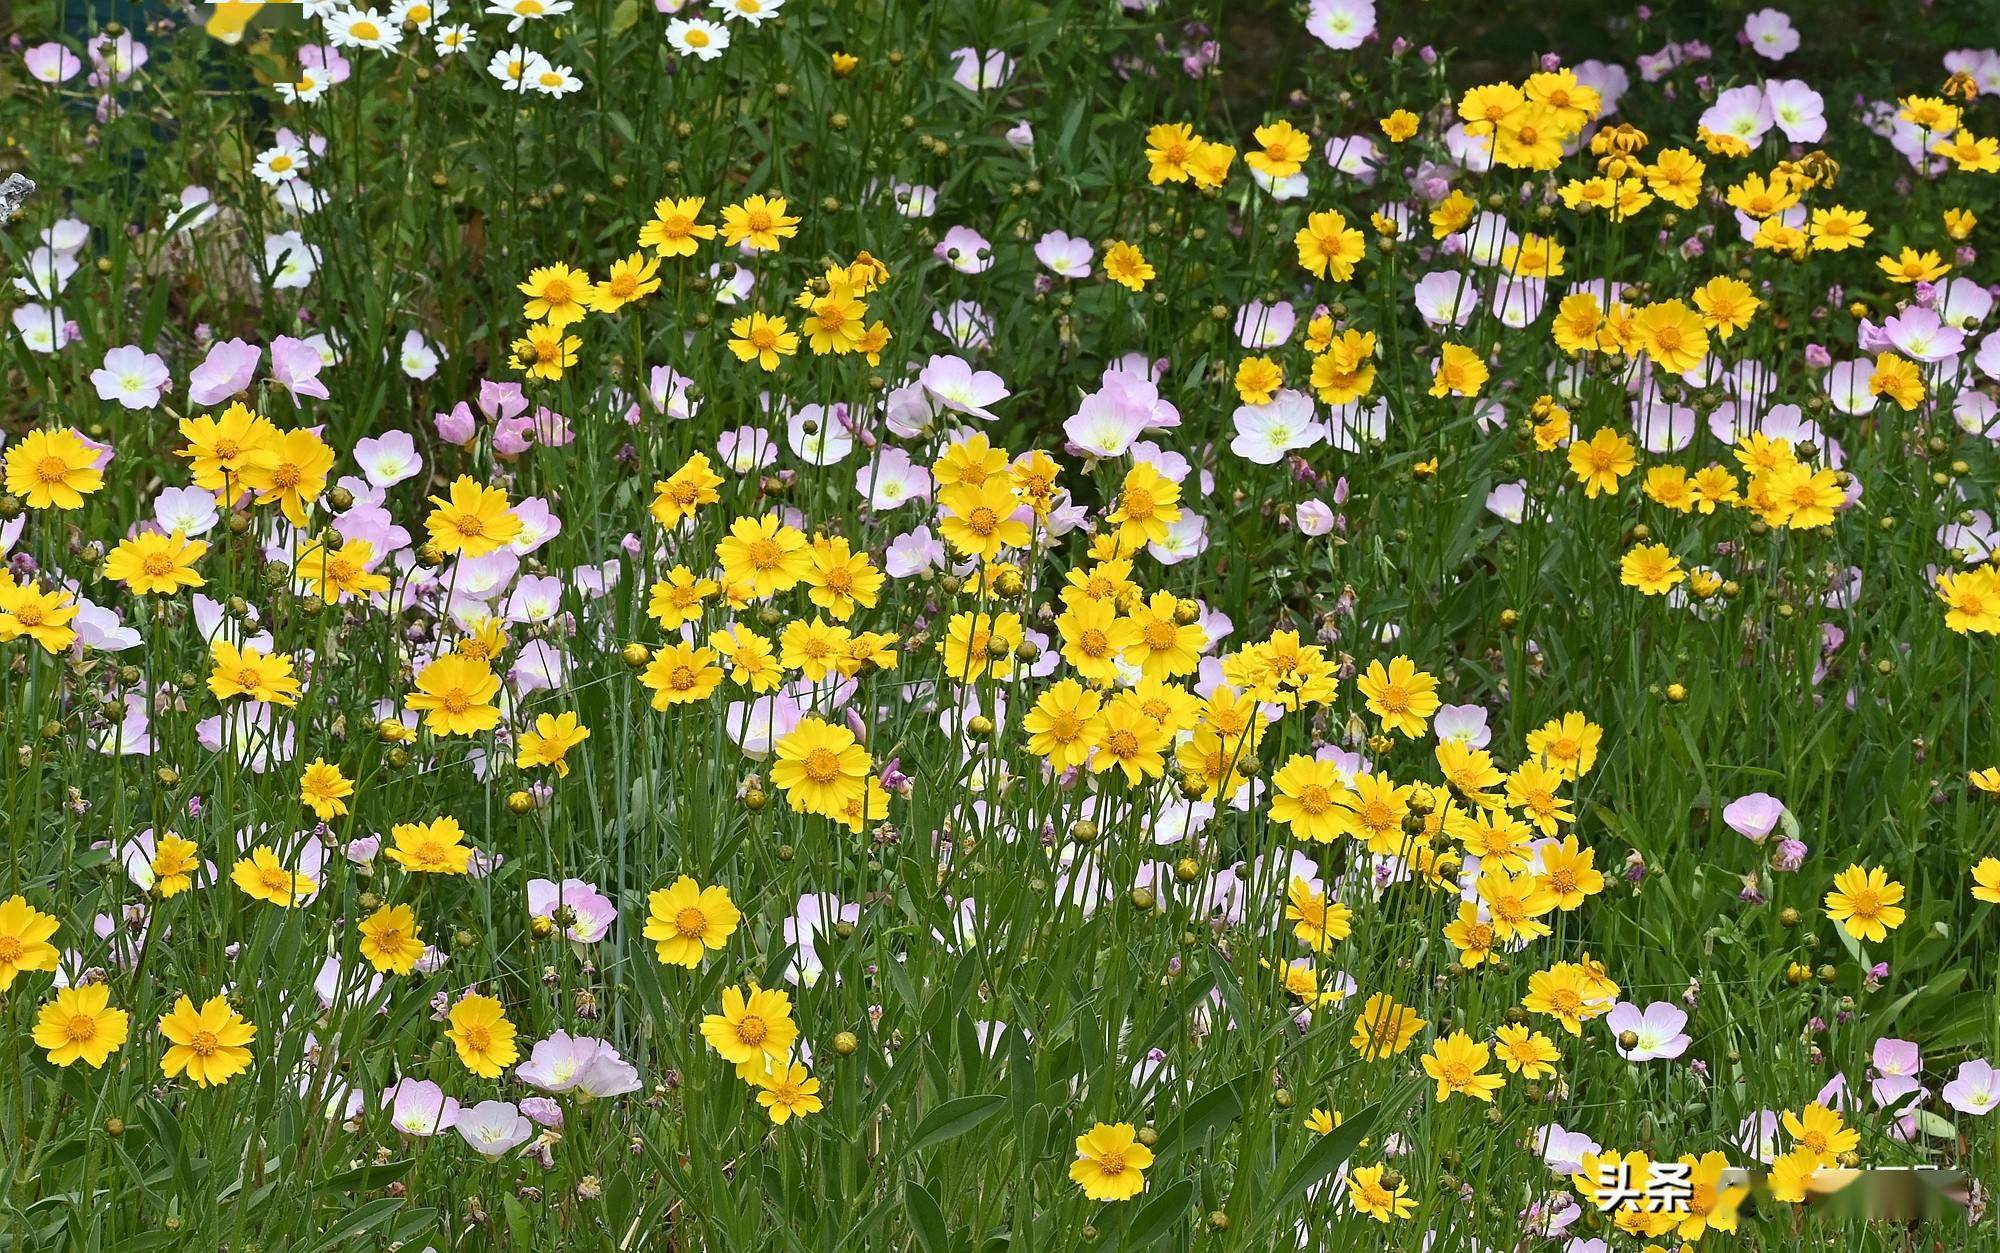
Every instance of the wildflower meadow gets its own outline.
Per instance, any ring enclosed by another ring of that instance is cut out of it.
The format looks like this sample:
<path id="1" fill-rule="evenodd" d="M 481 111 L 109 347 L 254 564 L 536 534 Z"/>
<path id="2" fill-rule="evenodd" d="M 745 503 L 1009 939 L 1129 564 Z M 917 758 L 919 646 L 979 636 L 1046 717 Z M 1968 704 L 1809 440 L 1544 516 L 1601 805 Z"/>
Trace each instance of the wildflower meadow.
<path id="1" fill-rule="evenodd" d="M 202 5 L 30 0 L 0 13 L 0 766 L 0 1245 L 17 1250 L 1338 1251 L 1616 1252 L 1999 1249 L 2000 1116 L 2000 269 L 2000 12 L 1990 0 L 1804 5 L 1128 0 L 329 0 Z"/>

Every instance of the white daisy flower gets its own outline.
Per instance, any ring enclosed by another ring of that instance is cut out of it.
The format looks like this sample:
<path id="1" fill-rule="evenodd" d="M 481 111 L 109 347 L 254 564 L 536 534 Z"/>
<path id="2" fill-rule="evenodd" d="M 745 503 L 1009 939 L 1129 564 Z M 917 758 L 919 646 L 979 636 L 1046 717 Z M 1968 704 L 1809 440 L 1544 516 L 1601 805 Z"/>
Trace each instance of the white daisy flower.
<path id="1" fill-rule="evenodd" d="M 503 90 L 522 92 L 526 83 L 549 67 L 549 61 L 539 53 L 517 45 L 496 53 L 488 64 L 488 72 L 502 83 Z"/>
<path id="2" fill-rule="evenodd" d="M 389 20 L 397 26 L 410 26 L 420 31 L 429 31 L 434 24 L 449 11 L 448 0 L 398 0 L 389 10 Z"/>
<path id="3" fill-rule="evenodd" d="M 297 81 L 290 83 L 276 83 L 274 88 L 278 95 L 289 103 L 314 103 L 323 97 L 329 84 L 309 68 L 302 67 Z"/>
<path id="4" fill-rule="evenodd" d="M 730 43 L 730 34 L 723 25 L 703 19 L 677 19 L 669 24 L 666 33 L 667 40 L 677 51 L 708 61 L 720 56 Z"/>
<path id="5" fill-rule="evenodd" d="M 305 151 L 292 144 L 282 143 L 259 153 L 253 165 L 253 173 L 259 181 L 273 187 L 300 177 L 309 164 L 309 159 Z"/>
<path id="6" fill-rule="evenodd" d="M 526 86 L 530 89 L 559 98 L 580 91 L 584 85 L 581 79 L 574 74 L 568 66 L 546 64 L 539 72 L 532 75 L 526 80 Z"/>
<path id="7" fill-rule="evenodd" d="M 732 21 L 740 19 L 746 21 L 753 26 L 761 25 L 763 21 L 775 15 L 783 6 L 785 0 L 712 0 L 714 8 L 720 10 L 725 20 Z"/>
<path id="8" fill-rule="evenodd" d="M 329 43 L 336 48 L 353 47 L 371 49 L 386 53 L 395 50 L 401 42 L 401 30 L 375 10 L 350 8 L 333 14 L 325 19 L 325 26 Z"/>
<path id="9" fill-rule="evenodd" d="M 569 12 L 573 6 L 570 0 L 496 0 L 485 8 L 485 13 L 490 16 L 507 17 L 511 19 L 507 28 L 509 34 L 518 31 L 526 22 L 560 15 Z"/>
<path id="10" fill-rule="evenodd" d="M 438 56 L 444 57 L 466 52 L 476 37 L 468 24 L 457 24 L 438 27 L 435 38 L 435 49 Z"/>

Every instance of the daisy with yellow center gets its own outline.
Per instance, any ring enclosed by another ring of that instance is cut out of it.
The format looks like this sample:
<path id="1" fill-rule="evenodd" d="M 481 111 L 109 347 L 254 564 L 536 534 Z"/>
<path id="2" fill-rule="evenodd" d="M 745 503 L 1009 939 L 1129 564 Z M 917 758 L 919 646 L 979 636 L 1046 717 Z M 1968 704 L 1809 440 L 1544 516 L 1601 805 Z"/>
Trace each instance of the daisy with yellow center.
<path id="1" fill-rule="evenodd" d="M 732 248 L 746 246 L 753 251 L 777 251 L 781 246 L 781 240 L 796 237 L 800 219 L 787 213 L 787 200 L 783 197 L 769 197 L 753 194 L 741 202 L 724 208 L 722 216 L 722 231 L 725 244 Z"/>
<path id="2" fill-rule="evenodd" d="M 301 775 L 301 802 L 311 809 L 322 822 L 328 821 L 349 811 L 345 799 L 354 793 L 353 783 L 346 778 L 337 765 L 330 764 L 317 757 Z"/>
<path id="3" fill-rule="evenodd" d="M 661 257 L 682 257 L 694 255 L 699 241 L 712 240 L 717 232 L 713 225 L 698 222 L 706 200 L 698 197 L 663 198 L 654 202 L 654 219 L 642 226 L 638 240 L 640 246 L 653 248 Z"/>
<path id="4" fill-rule="evenodd" d="M 527 280 L 518 284 L 517 288 L 526 298 L 523 315 L 530 322 L 545 322 L 549 327 L 558 329 L 584 319 L 588 311 L 587 302 L 592 295 L 593 285 L 587 273 L 562 263 L 532 269 Z"/>

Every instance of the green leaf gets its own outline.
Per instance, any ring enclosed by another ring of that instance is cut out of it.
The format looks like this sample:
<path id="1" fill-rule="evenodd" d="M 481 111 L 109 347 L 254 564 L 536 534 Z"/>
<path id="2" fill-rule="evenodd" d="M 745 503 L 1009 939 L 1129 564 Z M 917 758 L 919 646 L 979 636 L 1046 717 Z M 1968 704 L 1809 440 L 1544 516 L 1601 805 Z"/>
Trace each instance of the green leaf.
<path id="1" fill-rule="evenodd" d="M 1250 1071 L 1210 1089 L 1190 1102 L 1162 1133 L 1158 1154 L 1162 1157 L 1198 1145 L 1243 1114 L 1247 1093 L 1261 1080 L 1261 1071 Z"/>
<path id="2" fill-rule="evenodd" d="M 998 1113 L 1006 1105 L 1006 1098 L 998 1094 L 979 1094 L 947 1100 L 929 1112 L 919 1125 L 905 1152 L 911 1154 L 956 1138 L 970 1131 Z"/>
<path id="3" fill-rule="evenodd" d="M 367 1191 L 383 1187 L 405 1175 L 413 1165 L 413 1159 L 407 1158 L 384 1163 L 364 1165 L 333 1175 L 316 1186 L 322 1192 Z"/>
<path id="4" fill-rule="evenodd" d="M 905 1208 L 918 1243 L 925 1253 L 949 1253 L 951 1248 L 949 1234 L 941 1207 L 933 1195 L 917 1179 L 911 1178 L 905 1182 L 904 1193 Z"/>
<path id="5" fill-rule="evenodd" d="M 1138 1212 L 1125 1234 L 1122 1248 L 1149 1250 L 1157 1248 L 1177 1229 L 1185 1227 L 1195 1194 L 1194 1181 L 1184 1179 L 1149 1201 Z"/>

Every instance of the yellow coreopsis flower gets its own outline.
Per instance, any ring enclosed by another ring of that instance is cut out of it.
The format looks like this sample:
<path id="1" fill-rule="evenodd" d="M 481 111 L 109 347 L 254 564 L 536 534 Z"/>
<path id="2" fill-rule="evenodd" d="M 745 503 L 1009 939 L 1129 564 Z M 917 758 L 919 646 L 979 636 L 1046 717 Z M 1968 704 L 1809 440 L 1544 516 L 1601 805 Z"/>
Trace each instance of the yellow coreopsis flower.
<path id="1" fill-rule="evenodd" d="M 71 510 L 82 508 L 84 498 L 101 489 L 104 475 L 96 466 L 100 453 L 71 428 L 54 430 L 33 430 L 21 438 L 5 454 L 5 484 L 7 492 L 23 498 L 29 508 Z"/>
<path id="2" fill-rule="evenodd" d="M 767 197 L 754 193 L 739 203 L 724 208 L 722 226 L 724 242 L 731 249 L 746 244 L 752 251 L 777 251 L 781 246 L 781 240 L 796 237 L 800 219 L 787 213 L 787 200 L 783 197 Z"/>
<path id="3" fill-rule="evenodd" d="M 786 1064 L 798 1035 L 797 1024 L 792 1020 L 789 995 L 780 990 L 764 989 L 752 982 L 746 991 L 733 985 L 723 989 L 721 1012 L 706 1015 L 701 1024 L 702 1037 L 724 1060 L 741 1067 L 751 1067 L 750 1074 L 759 1074 L 773 1065 Z"/>
<path id="4" fill-rule="evenodd" d="M 1491 1103 L 1494 1093 L 1506 1084 L 1503 1075 L 1482 1073 L 1492 1056 L 1488 1044 L 1475 1041 L 1462 1030 L 1435 1041 L 1431 1049 L 1420 1059 L 1424 1071 L 1436 1084 L 1436 1099 L 1440 1104 L 1453 1095 L 1461 1094 Z"/>
<path id="5" fill-rule="evenodd" d="M 391 832 L 392 846 L 385 850 L 388 858 L 412 873 L 460 875 L 468 873 L 473 850 L 465 841 L 465 833 L 456 818 L 442 816 L 429 823 L 400 823 L 393 826 Z"/>
<path id="6" fill-rule="evenodd" d="M 721 950 L 740 923 L 741 915 L 724 886 L 701 887 L 692 877 L 682 875 L 669 887 L 650 893 L 648 917 L 642 935 L 655 942 L 658 961 L 690 968 L 697 966 L 708 950 Z"/>
<path id="7" fill-rule="evenodd" d="M 782 1125 L 792 1118 L 819 1112 L 824 1108 L 818 1093 L 822 1084 L 803 1064 L 781 1062 L 756 1077 L 757 1102 L 766 1109 L 774 1124 Z"/>
<path id="8" fill-rule="evenodd" d="M 1086 1197 L 1095 1201 L 1122 1202 L 1140 1194 L 1145 1188 L 1144 1170 L 1152 1165 L 1155 1156 L 1149 1148 L 1138 1142 L 1135 1127 L 1128 1123 L 1108 1124 L 1098 1123 L 1088 1132 L 1076 1138 L 1076 1158 L 1069 1167 L 1069 1177 L 1080 1185 Z"/>
<path id="9" fill-rule="evenodd" d="M 415 690 L 404 697 L 405 708 L 425 714 L 425 728 L 438 735 L 472 735 L 492 729 L 500 720 L 500 710 L 491 703 L 501 690 L 500 680 L 486 663 L 453 652 L 435 658 L 415 676 Z"/>
<path id="10" fill-rule="evenodd" d="M 697 250 L 697 242 L 713 239 L 716 234 L 716 227 L 698 222 L 706 199 L 698 197 L 664 198 L 655 201 L 653 208 L 654 218 L 642 227 L 638 239 L 639 246 L 652 248 L 663 257 L 681 257 L 693 255 Z"/>
<path id="11" fill-rule="evenodd" d="M 383 906 L 358 924 L 360 954 L 379 972 L 407 975 L 411 973 L 426 950 L 414 909 L 406 904 Z"/>
<path id="12" fill-rule="evenodd" d="M 587 273 L 562 263 L 533 269 L 527 280 L 518 284 L 517 289 L 527 298 L 522 315 L 527 321 L 545 323 L 556 330 L 582 320 L 587 316 L 593 285 Z"/>
<path id="13" fill-rule="evenodd" d="M 516 765 L 522 769 L 552 767 L 559 778 L 567 778 L 570 768 L 566 758 L 568 751 L 590 737 L 590 730 L 581 724 L 575 711 L 567 711 L 558 715 L 542 714 L 537 717 L 531 729 L 523 732 L 518 739 Z"/>
<path id="14" fill-rule="evenodd" d="M 182 1074 L 199 1087 L 219 1086 L 248 1068 L 251 1055 L 249 1046 L 259 1030 L 241 1017 L 221 994 L 210 998 L 197 1010 L 188 996 L 180 995 L 171 1011 L 160 1018 L 157 1027 L 170 1044 L 161 1061 L 162 1073 L 169 1079 Z"/>
<path id="15" fill-rule="evenodd" d="M 64 1068 L 80 1060 L 92 1068 L 102 1068 L 111 1053 L 121 1048 L 128 1038 L 129 1016 L 125 1011 L 109 1006 L 109 987 L 101 982 L 58 990 L 53 1000 L 41 1006 L 33 1035 L 36 1044 L 46 1050 L 50 1063 Z"/>
<path id="16" fill-rule="evenodd" d="M 519 1057 L 515 1026 L 505 1015 L 504 1008 L 498 999 L 475 992 L 460 998 L 449 1011 L 450 1028 L 445 1034 L 454 1046 L 460 1061 L 475 1074 L 485 1078 L 496 1078 Z"/>
<path id="17" fill-rule="evenodd" d="M 345 799 L 353 794 L 354 787 L 337 766 L 317 757 L 302 773 L 300 789 L 300 801 L 310 808 L 321 821 L 328 821 L 349 811 Z"/>
<path id="18" fill-rule="evenodd" d="M 149 530 L 121 540 L 105 560 L 105 576 L 123 584 L 135 595 L 172 594 L 184 587 L 190 588 L 204 586 L 204 580 L 193 566 L 209 549 L 208 542 L 188 539 L 183 531 L 177 529 L 170 536 Z"/>
<path id="19" fill-rule="evenodd" d="M 231 880 L 245 893 L 254 899 L 285 907 L 296 907 L 307 903 L 318 890 L 319 885 L 312 877 L 292 870 L 283 864 L 270 845 L 258 845 L 246 856 L 237 860 L 232 867 Z"/>
<path id="20" fill-rule="evenodd" d="M 10 988 L 22 971 L 55 971 L 60 952 L 47 941 L 60 929 L 57 918 L 33 908 L 22 895 L 17 894 L 0 903 L 0 991 Z"/>
<path id="21" fill-rule="evenodd" d="M 1881 942 L 1906 919 L 1906 911 L 1897 904 L 1904 898 L 1904 886 L 1890 879 L 1882 867 L 1867 868 L 1853 864 L 1835 876 L 1834 889 L 1823 898 L 1827 917 L 1839 923 L 1850 936 L 1865 942 Z"/>

